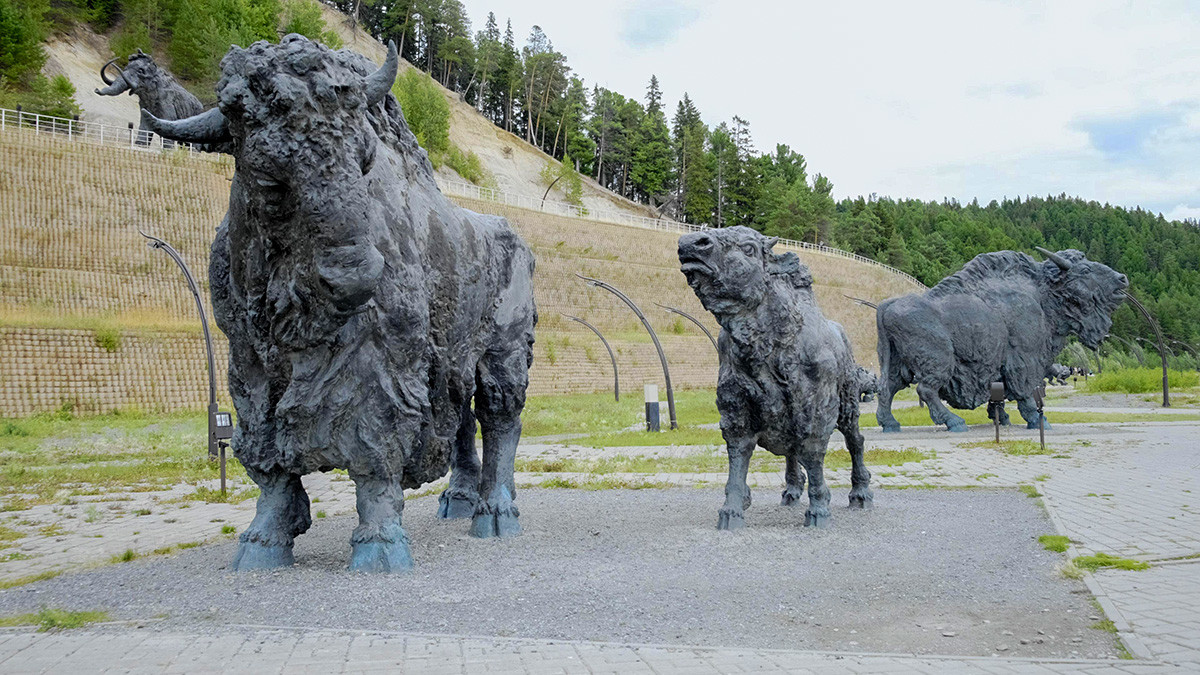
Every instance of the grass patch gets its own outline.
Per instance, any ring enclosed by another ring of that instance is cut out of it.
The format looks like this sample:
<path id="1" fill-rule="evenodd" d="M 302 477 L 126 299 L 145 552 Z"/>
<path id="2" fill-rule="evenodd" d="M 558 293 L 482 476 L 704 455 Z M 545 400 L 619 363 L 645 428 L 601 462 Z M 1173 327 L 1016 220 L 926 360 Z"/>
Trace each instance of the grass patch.
<path id="1" fill-rule="evenodd" d="M 1008 455 L 1019 456 L 1048 455 L 1057 452 L 1048 446 L 1044 451 L 1040 443 L 1028 440 L 1003 440 L 998 444 L 994 441 L 979 441 L 957 444 L 957 447 L 967 449 L 979 448 L 986 449 L 993 449 Z"/>
<path id="2" fill-rule="evenodd" d="M 588 491 L 594 491 L 616 489 L 628 489 L 632 490 L 649 489 L 662 489 L 680 487 L 670 482 L 658 481 L 628 480 L 609 476 L 590 476 L 583 480 L 577 480 L 559 477 L 554 477 L 537 484 L 532 484 L 524 487 L 535 487 L 555 489 L 578 489 Z"/>
<path id="3" fill-rule="evenodd" d="M 65 630 L 79 628 L 93 623 L 107 621 L 111 618 L 104 611 L 75 611 L 43 607 L 36 612 L 0 618 L 0 627 L 29 626 L 37 625 L 40 632 L 55 630 Z"/>
<path id="4" fill-rule="evenodd" d="M 207 503 L 216 503 L 235 504 L 252 498 L 256 498 L 260 495 L 260 491 L 257 487 L 240 490 L 227 489 L 223 496 L 219 489 L 215 489 L 204 486 L 200 486 L 192 493 L 173 501 L 201 501 Z"/>
<path id="5" fill-rule="evenodd" d="M 132 549 L 127 549 L 123 553 L 115 555 L 110 558 L 110 562 L 115 563 L 121 563 L 133 561 L 140 557 L 138 553 Z"/>
<path id="6" fill-rule="evenodd" d="M 315 517 L 319 519 L 326 518 L 327 516 L 326 512 L 324 510 L 320 510 L 315 513 Z"/>
<path id="7" fill-rule="evenodd" d="M 1118 633 L 1116 626 L 1110 619 L 1104 618 L 1092 624 L 1090 628 L 1103 631 L 1114 634 Z"/>
<path id="8" fill-rule="evenodd" d="M 620 473 L 648 474 L 663 473 L 721 473 L 728 469 L 728 458 L 725 452 L 696 453 L 685 457 L 616 456 L 609 458 L 587 460 L 579 459 L 517 459 L 516 471 L 536 473 L 580 473 L 600 475 Z M 891 466 L 920 461 L 936 457 L 935 453 L 914 448 L 905 448 L 900 450 L 874 449 L 864 452 L 864 461 L 869 466 Z M 781 471 L 784 459 L 763 450 L 757 450 L 751 458 L 750 471 L 758 473 Z M 826 455 L 825 468 L 830 469 L 851 467 L 850 455 L 844 450 L 834 450 Z"/>
<path id="9" fill-rule="evenodd" d="M 1032 498 L 1038 498 L 1042 496 L 1038 491 L 1034 485 L 1024 484 L 1019 486 L 1020 491 L 1026 496 Z"/>
<path id="10" fill-rule="evenodd" d="M 644 404 L 640 395 L 627 396 L 619 403 L 614 401 L 611 393 L 529 396 L 522 415 L 522 437 L 528 439 L 542 436 L 581 433 L 587 434 L 617 432 L 644 423 Z M 719 421 L 715 398 L 715 390 L 708 389 L 674 391 L 678 420 L 687 425 L 711 424 Z M 721 442 L 718 431 L 716 444 Z"/>
<path id="11" fill-rule="evenodd" d="M 1050 474 L 1040 474 L 1035 476 L 1033 480 L 1037 482 L 1044 482 L 1050 478 Z"/>
<path id="12" fill-rule="evenodd" d="M 1061 553 L 1066 552 L 1070 542 L 1068 537 L 1060 535 L 1040 535 L 1037 541 L 1042 544 L 1045 550 Z"/>
<path id="13" fill-rule="evenodd" d="M 1091 376 L 1086 382 L 1080 384 L 1080 389 L 1089 392 L 1114 392 L 1132 394 L 1142 394 L 1162 391 L 1162 369 L 1144 368 L 1126 368 L 1118 370 L 1107 370 L 1103 373 Z M 1181 371 L 1172 369 L 1167 372 L 1171 391 L 1189 389 L 1200 385 L 1200 377 L 1195 370 Z"/>
<path id="14" fill-rule="evenodd" d="M 3 590 L 41 581 L 52 579 L 60 575 L 61 571 L 51 570 L 32 575 L 6 580 L 0 580 L 0 590 Z"/>
<path id="15" fill-rule="evenodd" d="M 1151 566 L 1146 562 L 1115 556 L 1103 552 L 1099 552 L 1093 555 L 1075 557 L 1072 562 L 1080 568 L 1089 571 L 1095 571 L 1102 568 L 1108 568 L 1135 571 L 1146 570 Z"/>
<path id="16" fill-rule="evenodd" d="M 1068 561 L 1059 566 L 1058 571 L 1065 578 L 1075 580 L 1081 580 L 1084 576 L 1084 570 L 1072 562 Z"/>
<path id="17" fill-rule="evenodd" d="M 225 535 L 232 534 L 236 533 L 236 527 L 232 525 L 223 525 L 221 528 L 221 534 Z"/>

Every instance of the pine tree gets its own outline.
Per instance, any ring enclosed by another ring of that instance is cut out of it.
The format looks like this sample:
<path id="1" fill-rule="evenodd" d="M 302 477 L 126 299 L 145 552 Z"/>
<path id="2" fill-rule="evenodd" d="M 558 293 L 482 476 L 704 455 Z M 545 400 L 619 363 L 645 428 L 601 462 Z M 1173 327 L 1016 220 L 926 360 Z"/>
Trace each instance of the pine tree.
<path id="1" fill-rule="evenodd" d="M 647 92 L 645 114 L 637 134 L 637 145 L 634 153 L 631 171 L 631 178 L 636 192 L 648 200 L 661 202 L 669 186 L 671 167 L 670 133 L 661 106 L 661 91 L 656 77 L 652 76 Z"/>

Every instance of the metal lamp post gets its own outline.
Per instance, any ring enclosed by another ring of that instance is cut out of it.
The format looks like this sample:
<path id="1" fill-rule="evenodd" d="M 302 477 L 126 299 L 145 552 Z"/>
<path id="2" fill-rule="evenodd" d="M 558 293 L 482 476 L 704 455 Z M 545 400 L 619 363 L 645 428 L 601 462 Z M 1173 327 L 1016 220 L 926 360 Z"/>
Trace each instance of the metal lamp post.
<path id="1" fill-rule="evenodd" d="M 1130 347 L 1132 353 L 1138 361 L 1141 366 L 1145 365 L 1144 357 L 1141 352 L 1141 348 L 1136 345 L 1132 342 L 1126 339 L 1116 335 L 1111 334 L 1107 337 L 1116 339 L 1124 343 Z"/>
<path id="2" fill-rule="evenodd" d="M 616 288 L 605 282 L 578 274 L 575 275 L 590 285 L 604 289 L 614 294 L 628 306 L 638 317 L 652 339 L 656 349 L 663 370 L 667 393 L 671 430 L 678 428 L 673 390 L 666 358 L 660 342 L 650 323 L 638 306 L 627 296 Z"/>
<path id="3" fill-rule="evenodd" d="M 231 413 L 219 411 L 216 400 L 215 361 L 211 336 L 202 300 L 194 277 L 178 251 L 165 241 L 139 230 L 139 234 L 148 240 L 148 244 L 151 248 L 163 250 L 182 270 L 194 299 L 201 322 L 207 354 L 207 368 L 209 383 L 208 428 L 208 451 L 210 460 L 220 458 L 220 468 L 221 492 L 223 496 L 226 491 L 226 464 L 225 449 L 229 444 L 225 442 L 232 437 L 233 426 Z"/>
<path id="4" fill-rule="evenodd" d="M 710 331 L 696 318 L 676 308 L 655 303 L 659 307 L 667 311 L 683 317 L 689 320 L 701 329 L 711 342 L 714 348 L 719 354 L 719 349 L 717 345 L 717 341 Z"/>
<path id="5" fill-rule="evenodd" d="M 610 345 L 598 329 L 588 322 L 578 317 L 563 314 L 564 317 L 581 324 L 591 330 L 600 340 L 605 347 L 611 359 L 613 369 L 614 387 L 614 397 L 615 401 L 619 402 L 619 377 L 617 363 L 615 359 L 615 355 Z"/>
<path id="6" fill-rule="evenodd" d="M 1151 326 L 1156 335 L 1162 369 L 1163 397 L 1163 401 L 1162 408 L 1170 407 L 1168 369 L 1168 365 L 1165 355 L 1165 347 L 1163 335 L 1159 326 L 1147 309 L 1137 298 L 1127 291 L 1124 291 L 1124 296 L 1143 316 Z"/>

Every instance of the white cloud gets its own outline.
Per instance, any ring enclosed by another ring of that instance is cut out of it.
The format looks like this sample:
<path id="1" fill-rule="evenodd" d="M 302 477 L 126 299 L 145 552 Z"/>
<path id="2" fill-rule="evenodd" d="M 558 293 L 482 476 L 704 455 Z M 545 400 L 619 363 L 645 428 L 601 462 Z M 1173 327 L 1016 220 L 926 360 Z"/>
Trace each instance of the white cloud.
<path id="1" fill-rule="evenodd" d="M 685 4 L 699 14 L 667 42 L 645 41 L 634 50 L 622 43 L 634 7 L 656 3 L 568 3 L 527 0 L 465 0 L 480 26 L 488 9 L 512 18 L 520 40 L 534 22 L 542 26 L 578 73 L 589 81 L 640 98 L 652 73 L 658 76 L 670 107 L 687 90 L 711 125 L 737 114 L 748 119 L 760 150 L 783 142 L 806 155 L 811 170 L 831 177 L 837 196 L 867 194 L 968 200 L 1064 192 L 1095 200 L 1165 211 L 1182 204 L 1200 204 L 1200 21 L 1200 7 L 1181 1 L 1148 4 L 1114 0 L 867 2 L 694 2 Z M 1114 150 L 1135 148 L 1134 156 Z"/>

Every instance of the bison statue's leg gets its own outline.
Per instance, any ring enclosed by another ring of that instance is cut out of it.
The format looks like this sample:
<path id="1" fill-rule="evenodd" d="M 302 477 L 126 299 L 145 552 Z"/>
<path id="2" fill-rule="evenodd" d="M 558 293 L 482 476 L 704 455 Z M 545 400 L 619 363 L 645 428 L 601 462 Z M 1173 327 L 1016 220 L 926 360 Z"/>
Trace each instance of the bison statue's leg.
<path id="1" fill-rule="evenodd" d="M 805 477 L 798 456 L 791 454 L 786 457 L 785 482 L 785 487 L 782 494 L 781 505 L 786 506 L 795 506 L 799 504 L 803 496 L 805 484 Z"/>
<path id="2" fill-rule="evenodd" d="M 351 536 L 352 552 L 349 567 L 350 571 L 371 572 L 409 572 L 413 566 L 408 537 L 402 527 L 401 520 L 404 503 L 403 487 L 399 476 L 384 478 L 351 473 L 351 477 L 356 485 L 356 506 L 360 521 Z"/>
<path id="3" fill-rule="evenodd" d="M 805 439 L 801 442 L 800 457 L 808 476 L 809 504 L 805 514 L 805 526 L 828 527 L 831 523 L 831 515 L 829 507 L 830 499 L 830 491 L 824 479 L 823 464 L 828 442 L 827 438 L 814 437 Z"/>
<path id="4" fill-rule="evenodd" d="M 846 446 L 852 461 L 852 488 L 849 495 L 849 508 L 870 508 L 873 504 L 873 494 L 869 486 L 871 475 L 864 462 L 864 440 L 859 427 L 859 409 L 854 391 L 845 391 L 842 396 L 837 427 L 844 437 Z"/>
<path id="5" fill-rule="evenodd" d="M 474 515 L 479 499 L 479 490 L 480 464 L 475 444 L 476 421 L 468 399 L 466 404 L 456 442 L 452 466 L 452 472 L 448 487 L 439 497 L 438 517 L 444 519 L 458 519 L 469 518 Z"/>
<path id="6" fill-rule="evenodd" d="M 1037 429 L 1039 426 L 1039 415 L 1036 402 L 1031 398 L 1023 398 L 1017 400 L 1018 410 L 1024 420 L 1026 421 L 1028 429 Z M 1050 429 L 1051 427 L 1048 421 L 1044 421 L 1044 429 Z"/>
<path id="7" fill-rule="evenodd" d="M 751 506 L 751 495 L 747 480 L 748 469 L 751 457 L 757 444 L 756 437 L 726 438 L 729 461 L 729 472 L 725 492 L 726 496 L 725 503 L 719 511 L 717 529 L 722 530 L 735 530 L 745 527 L 744 511 Z"/>
<path id="8" fill-rule="evenodd" d="M 885 372 L 885 377 L 881 378 L 877 401 L 877 407 L 876 418 L 884 433 L 899 432 L 902 426 L 894 416 L 891 410 L 894 393 L 904 385 L 894 382 Z"/>
<path id="9" fill-rule="evenodd" d="M 951 412 L 942 402 L 938 393 L 938 387 L 923 383 L 918 383 L 917 391 L 920 398 L 927 406 L 931 419 L 935 425 L 946 425 L 950 432 L 967 432 L 967 426 L 962 418 Z"/>
<path id="10" fill-rule="evenodd" d="M 266 472 L 247 466 L 247 474 L 260 487 L 260 495 L 257 501 L 255 517 L 249 527 L 241 534 L 239 545 L 231 566 L 232 570 L 266 569 L 291 566 L 294 562 L 293 549 L 294 538 L 308 530 L 311 525 L 310 504 L 299 475 L 285 472 L 281 470 Z"/>
<path id="11" fill-rule="evenodd" d="M 520 417 L 525 401 L 532 342 L 519 349 L 489 350 L 480 361 L 477 374 L 476 411 L 483 436 L 483 459 L 479 493 L 481 498 L 476 506 L 470 531 L 471 535 L 482 538 L 514 536 L 520 533 L 519 512 L 515 504 L 514 460 L 521 433 Z"/>

